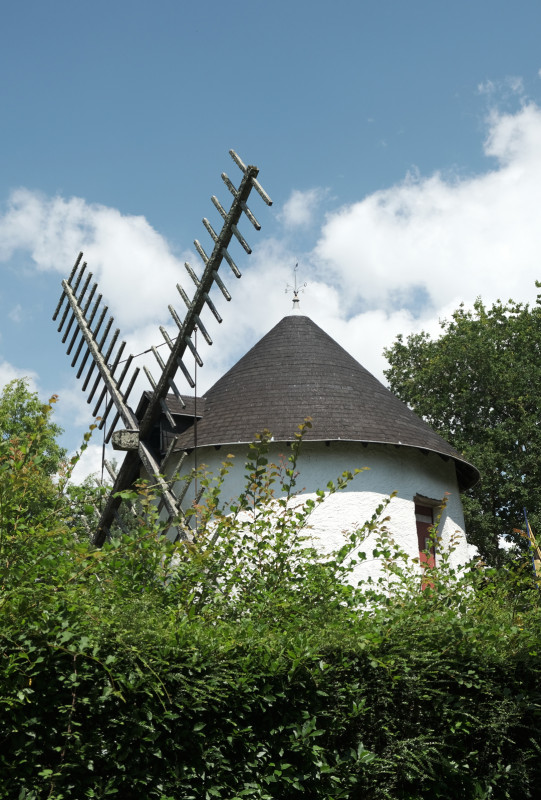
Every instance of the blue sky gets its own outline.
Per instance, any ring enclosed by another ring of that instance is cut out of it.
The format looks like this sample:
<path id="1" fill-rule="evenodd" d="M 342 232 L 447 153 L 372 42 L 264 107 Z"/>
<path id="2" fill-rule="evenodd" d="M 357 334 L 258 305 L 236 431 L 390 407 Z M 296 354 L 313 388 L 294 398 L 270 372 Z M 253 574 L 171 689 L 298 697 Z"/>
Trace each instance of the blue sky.
<path id="1" fill-rule="evenodd" d="M 157 325 L 167 322 L 167 303 L 176 302 L 175 282 L 186 284 L 182 264 L 186 257 L 195 267 L 192 240 L 206 237 L 200 218 L 213 215 L 210 194 L 229 199 L 219 176 L 223 169 L 236 181 L 239 173 L 227 154 L 229 147 L 260 168 L 260 180 L 275 202 L 269 210 L 255 197 L 251 204 L 263 227 L 260 233 L 243 228 L 255 252 L 250 258 L 236 252 L 243 279 L 226 278 L 233 296 L 206 360 L 200 379 L 208 386 L 291 308 L 284 289 L 298 260 L 300 280 L 308 283 L 301 308 L 379 376 L 384 366 L 381 351 L 398 334 L 424 329 L 437 333 L 439 321 L 461 302 L 472 303 L 477 295 L 535 301 L 534 279 L 539 277 L 541 182 L 541 6 L 536 2 L 393 2 L 151 3 L 92 2 L 5 3 L 0 31 L 0 107 L 2 138 L 0 161 L 0 382 L 26 374 L 43 396 L 59 393 L 58 421 L 66 428 L 65 445 L 75 449 L 89 422 L 87 407 L 51 318 L 63 279 L 82 248 L 133 353 L 161 340 Z"/>

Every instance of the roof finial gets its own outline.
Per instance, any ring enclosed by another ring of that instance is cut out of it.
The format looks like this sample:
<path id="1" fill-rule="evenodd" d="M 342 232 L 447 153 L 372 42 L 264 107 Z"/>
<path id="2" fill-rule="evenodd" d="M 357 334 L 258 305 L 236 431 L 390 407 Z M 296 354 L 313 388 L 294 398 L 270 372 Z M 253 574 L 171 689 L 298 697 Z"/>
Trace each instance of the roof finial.
<path id="1" fill-rule="evenodd" d="M 293 294 L 293 300 L 292 313 L 300 313 L 300 301 L 298 296 L 300 292 L 304 292 L 304 288 L 307 286 L 307 282 L 304 282 L 300 287 L 297 282 L 297 278 L 298 262 L 294 266 L 294 287 L 288 284 L 285 290 L 285 294 L 292 290 Z"/>

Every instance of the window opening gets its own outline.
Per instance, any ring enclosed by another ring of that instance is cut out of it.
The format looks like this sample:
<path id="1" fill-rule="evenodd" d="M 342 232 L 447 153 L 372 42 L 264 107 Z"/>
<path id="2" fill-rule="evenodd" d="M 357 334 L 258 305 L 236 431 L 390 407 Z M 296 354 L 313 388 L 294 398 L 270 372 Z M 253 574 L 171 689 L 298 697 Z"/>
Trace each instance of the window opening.
<path id="1" fill-rule="evenodd" d="M 434 537 L 431 530 L 434 524 L 434 509 L 435 508 L 415 503 L 415 512 L 420 562 L 422 566 L 426 565 L 430 568 L 434 568 L 436 560 L 436 555 Z"/>

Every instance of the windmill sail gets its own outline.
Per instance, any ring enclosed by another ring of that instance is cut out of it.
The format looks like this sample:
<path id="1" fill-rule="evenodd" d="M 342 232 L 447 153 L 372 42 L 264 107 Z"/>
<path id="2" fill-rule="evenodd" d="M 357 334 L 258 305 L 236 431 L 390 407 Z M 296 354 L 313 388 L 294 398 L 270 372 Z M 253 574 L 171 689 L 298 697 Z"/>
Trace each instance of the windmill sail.
<path id="1" fill-rule="evenodd" d="M 78 367 L 77 378 L 83 378 L 82 391 L 88 392 L 87 403 L 94 403 L 93 416 L 100 415 L 99 429 L 107 425 L 106 442 L 112 440 L 114 448 L 127 452 L 101 515 L 94 540 L 97 545 L 102 544 L 118 514 L 121 499 L 118 493 L 131 487 L 143 469 L 158 488 L 161 506 L 165 509 L 168 527 L 173 528 L 177 537 L 190 538 L 192 534 L 184 519 L 182 500 L 163 477 L 164 467 L 168 454 L 163 458 L 157 457 L 149 442 L 152 431 L 162 415 L 170 417 L 165 400 L 171 391 L 183 406 L 184 401 L 175 381 L 178 370 L 193 390 L 196 382 L 185 362 L 187 354 L 201 367 L 204 363 L 195 343 L 194 333 L 197 328 L 208 345 L 213 341 L 200 318 L 206 306 L 219 322 L 223 321 L 210 296 L 215 283 L 226 299 L 230 301 L 231 295 L 218 272 L 224 259 L 236 278 L 242 275 L 228 250 L 234 237 L 248 255 L 252 251 L 237 226 L 243 214 L 258 231 L 261 226 L 246 204 L 253 188 L 268 206 L 273 203 L 257 180 L 258 168 L 244 164 L 232 149 L 230 154 L 243 176 L 237 189 L 226 174 L 222 172 L 222 179 L 233 197 L 230 208 L 226 210 L 214 195 L 212 201 L 223 220 L 222 229 L 217 233 L 207 218 L 203 218 L 203 224 L 213 243 L 209 256 L 198 239 L 193 243 L 203 263 L 203 272 L 200 278 L 187 262 L 184 267 L 196 287 L 192 297 L 178 284 L 177 289 L 186 309 L 184 315 L 179 314 L 171 304 L 168 309 L 179 332 L 172 340 L 163 326 L 160 331 L 169 351 L 167 359 L 163 360 L 156 348 L 152 348 L 160 372 L 157 379 L 145 368 L 151 389 L 138 417 L 128 404 L 128 399 L 141 370 L 133 365 L 134 355 L 124 356 L 125 341 L 118 342 L 120 334 L 118 329 L 113 330 L 114 321 L 108 311 L 80 253 L 68 279 L 62 282 L 62 293 L 53 320 L 61 316 L 58 331 L 63 334 L 62 343 L 68 342 L 67 353 L 72 356 L 72 367 Z"/>

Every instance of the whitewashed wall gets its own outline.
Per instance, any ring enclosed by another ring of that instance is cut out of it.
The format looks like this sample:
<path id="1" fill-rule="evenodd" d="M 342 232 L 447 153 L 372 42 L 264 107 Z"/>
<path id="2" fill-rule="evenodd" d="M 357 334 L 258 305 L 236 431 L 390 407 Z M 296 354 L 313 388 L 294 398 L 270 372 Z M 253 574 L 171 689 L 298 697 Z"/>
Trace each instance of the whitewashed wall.
<path id="1" fill-rule="evenodd" d="M 326 551 L 334 550 L 344 543 L 344 533 L 359 527 L 372 516 L 377 506 L 393 492 L 397 493 L 388 506 L 386 513 L 390 518 L 387 526 L 391 535 L 398 545 L 413 558 L 419 556 L 414 507 L 414 498 L 419 495 L 437 502 L 447 497 L 447 506 L 442 516 L 440 527 L 442 549 L 448 548 L 452 539 L 455 547 L 451 557 L 452 566 L 464 564 L 474 555 L 475 549 L 468 545 L 465 537 L 463 512 L 453 462 L 431 453 L 425 455 L 416 449 L 389 445 L 369 445 L 365 447 L 357 443 L 331 442 L 329 446 L 319 442 L 304 442 L 297 466 L 299 471 L 297 487 L 304 498 L 315 497 L 316 489 L 325 489 L 329 480 L 335 480 L 345 470 L 369 468 L 354 478 L 346 489 L 328 497 L 311 516 L 311 531 L 316 545 Z M 225 501 L 235 500 L 245 488 L 245 462 L 248 449 L 246 445 L 200 448 L 197 457 L 199 465 L 204 464 L 216 475 L 228 454 L 234 454 L 234 464 L 224 484 L 221 498 Z M 357 568 L 353 581 L 370 576 L 377 579 L 381 570 L 380 561 L 371 557 L 375 542 L 371 537 L 363 547 L 368 559 Z M 271 444 L 268 459 L 276 463 L 291 453 L 285 444 Z M 183 504 L 186 508 L 193 499 L 193 493 L 190 489 Z M 185 463 L 186 469 L 192 469 L 193 453 Z"/>

